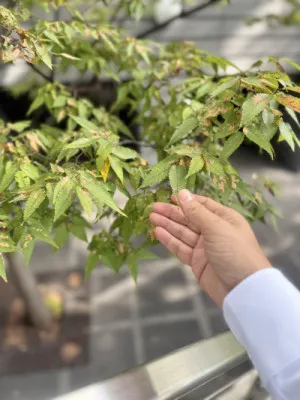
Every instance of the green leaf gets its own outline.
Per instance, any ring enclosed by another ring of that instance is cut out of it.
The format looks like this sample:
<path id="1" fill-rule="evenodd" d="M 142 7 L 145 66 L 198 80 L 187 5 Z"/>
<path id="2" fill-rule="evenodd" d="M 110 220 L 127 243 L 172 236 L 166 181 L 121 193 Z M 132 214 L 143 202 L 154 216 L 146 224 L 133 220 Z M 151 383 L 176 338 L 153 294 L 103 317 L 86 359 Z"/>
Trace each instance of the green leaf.
<path id="1" fill-rule="evenodd" d="M 76 149 L 80 149 L 88 147 L 97 142 L 97 139 L 91 138 L 81 138 L 79 139 L 74 141 L 65 146 L 63 150 Z"/>
<path id="2" fill-rule="evenodd" d="M 40 177 L 39 170 L 39 169 L 32 164 L 31 163 L 28 158 L 24 159 L 26 160 L 22 160 L 20 167 L 23 172 L 31 179 L 35 181 Z"/>
<path id="3" fill-rule="evenodd" d="M 53 69 L 51 57 L 47 49 L 41 46 L 36 42 L 34 42 L 34 46 L 36 50 L 38 56 L 45 65 L 51 70 Z"/>
<path id="4" fill-rule="evenodd" d="M 138 157 L 139 157 L 138 153 L 135 151 L 129 148 L 118 146 L 113 148 L 112 153 L 116 156 L 124 160 L 134 159 Z"/>
<path id="5" fill-rule="evenodd" d="M 176 129 L 170 140 L 168 145 L 170 146 L 174 144 L 180 140 L 186 137 L 199 125 L 199 120 L 195 117 L 191 117 L 187 119 Z"/>
<path id="6" fill-rule="evenodd" d="M 73 181 L 68 177 L 64 177 L 56 186 L 54 192 L 53 200 L 53 204 L 55 209 L 55 213 L 54 220 L 56 221 L 60 216 L 64 214 L 66 210 L 70 207 L 74 199 L 75 193 L 75 185 Z"/>
<path id="7" fill-rule="evenodd" d="M 89 217 L 91 215 L 93 204 L 92 200 L 87 190 L 83 190 L 81 187 L 77 187 L 76 190 L 77 195 L 81 205 L 83 209 Z"/>
<path id="8" fill-rule="evenodd" d="M 112 144 L 110 143 L 107 144 L 107 145 L 99 147 L 97 151 L 97 156 L 96 163 L 98 172 L 99 170 L 100 172 L 105 161 L 111 153 L 113 148 Z"/>
<path id="9" fill-rule="evenodd" d="M 262 117 L 265 124 L 265 125 L 269 125 L 273 124 L 275 118 L 273 113 L 269 110 L 265 109 L 262 113 Z"/>
<path id="10" fill-rule="evenodd" d="M 75 236 L 81 240 L 87 242 L 87 237 L 85 229 L 85 227 L 81 225 L 78 225 L 74 223 L 70 225 L 70 232 Z"/>
<path id="11" fill-rule="evenodd" d="M 40 107 L 45 103 L 44 97 L 40 95 L 38 96 L 37 96 L 31 104 L 29 109 L 27 113 L 27 115 L 31 115 L 33 111 L 34 111 Z"/>
<path id="12" fill-rule="evenodd" d="M 13 130 L 18 131 L 16 132 L 21 133 L 25 130 L 30 126 L 31 126 L 32 121 L 31 123 L 31 121 L 19 121 L 21 122 L 17 122 L 13 124 L 12 123 Z"/>
<path id="13" fill-rule="evenodd" d="M 186 188 L 186 181 L 185 179 L 187 172 L 185 168 L 179 165 L 173 165 L 170 170 L 169 174 L 170 184 L 174 195 L 177 196 L 178 194 L 181 190 Z"/>
<path id="14" fill-rule="evenodd" d="M 244 132 L 246 136 L 248 139 L 256 144 L 261 148 L 265 150 L 270 156 L 273 159 L 274 154 L 272 146 L 262 133 L 262 131 L 256 126 L 251 126 L 253 127 L 245 128 Z"/>
<path id="15" fill-rule="evenodd" d="M 279 126 L 280 133 L 281 135 L 288 144 L 293 151 L 295 150 L 294 135 L 295 135 L 290 125 L 290 124 L 282 122 Z"/>
<path id="16" fill-rule="evenodd" d="M 35 238 L 45 242 L 57 248 L 56 244 L 52 238 L 49 232 L 49 229 L 39 221 L 31 219 L 28 221 L 29 225 L 29 230 L 30 232 L 34 237 Z"/>
<path id="17" fill-rule="evenodd" d="M 234 77 L 236 78 L 232 78 L 228 79 L 224 82 L 218 85 L 210 94 L 211 97 L 215 97 L 227 90 L 231 88 L 237 84 L 240 80 L 240 78 Z"/>
<path id="18" fill-rule="evenodd" d="M 157 255 L 150 251 L 145 248 L 142 248 L 137 250 L 137 257 L 140 259 L 151 260 L 155 260 L 160 258 Z"/>
<path id="19" fill-rule="evenodd" d="M 198 155 L 198 156 L 193 157 L 190 164 L 188 173 L 185 179 L 187 179 L 193 175 L 196 174 L 203 169 L 204 165 L 204 161 L 202 156 Z"/>
<path id="20" fill-rule="evenodd" d="M 300 128 L 300 123 L 298 118 L 294 110 L 291 109 L 287 107 L 285 109 L 286 111 L 290 116 L 296 123 Z"/>
<path id="21" fill-rule="evenodd" d="M 68 239 L 69 233 L 65 222 L 64 222 L 57 226 L 54 237 L 54 240 L 58 247 L 58 248 L 62 248 L 66 243 Z"/>
<path id="22" fill-rule="evenodd" d="M 24 232 L 20 239 L 20 246 L 21 246 L 24 259 L 26 265 L 29 265 L 30 260 L 32 255 L 35 243 L 34 237 L 28 232 Z"/>
<path id="23" fill-rule="evenodd" d="M 31 216 L 38 208 L 42 203 L 46 197 L 46 191 L 43 189 L 39 189 L 39 190 L 32 192 L 28 198 L 24 209 L 24 221 L 27 221 Z"/>
<path id="24" fill-rule="evenodd" d="M 161 182 L 168 177 L 172 162 L 171 161 L 175 158 L 167 157 L 151 168 L 151 169 L 144 179 L 143 183 L 141 187 L 141 188 L 145 188 L 159 183 Z"/>
<path id="25" fill-rule="evenodd" d="M 6 162 L 5 173 L 0 183 L 0 193 L 4 192 L 13 182 L 15 179 L 15 175 L 18 169 L 18 167 L 10 161 Z"/>
<path id="26" fill-rule="evenodd" d="M 136 253 L 132 253 L 127 257 L 127 261 L 126 259 L 130 272 L 130 273 L 135 282 L 137 282 L 138 270 L 138 258 Z"/>
<path id="27" fill-rule="evenodd" d="M 271 99 L 269 95 L 262 93 L 258 93 L 245 101 L 242 106 L 242 113 L 241 126 L 247 126 L 251 124 L 254 120 L 258 114 L 260 114 L 263 110 L 267 108 L 270 100 Z"/>
<path id="28" fill-rule="evenodd" d="M 92 272 L 96 267 L 99 261 L 99 257 L 98 254 L 94 253 L 90 253 L 87 259 L 85 269 L 85 279 L 87 279 L 90 275 Z"/>
<path id="29" fill-rule="evenodd" d="M 5 264 L 4 259 L 1 253 L 0 255 L 0 277 L 6 282 L 8 281 L 7 278 L 5 267 Z"/>
<path id="30" fill-rule="evenodd" d="M 3 252 L 13 252 L 17 250 L 15 244 L 12 239 L 8 233 L 2 231 L 1 233 L 0 231 L 0 253 Z"/>
<path id="31" fill-rule="evenodd" d="M 111 167 L 115 173 L 122 183 L 123 183 L 124 179 L 124 177 L 122 165 L 120 161 L 117 157 L 111 156 L 110 155 L 109 159 Z"/>
<path id="32" fill-rule="evenodd" d="M 229 137 L 225 143 L 225 144 L 220 156 L 224 159 L 226 159 L 230 157 L 240 146 L 243 142 L 244 141 L 244 137 L 243 133 L 239 132 L 236 132 Z"/>
<path id="33" fill-rule="evenodd" d="M 81 183 L 82 187 L 86 189 L 94 200 L 96 199 L 100 201 L 115 211 L 119 213 L 124 216 L 126 215 L 119 209 L 119 208 L 108 191 L 105 185 L 105 184 L 97 182 L 91 175 L 85 174 L 82 173 Z"/>
<path id="34" fill-rule="evenodd" d="M 91 131 L 95 133 L 99 131 L 99 129 L 95 124 L 84 118 L 82 118 L 75 116 L 71 115 L 73 116 L 70 116 L 77 124 L 83 128 L 89 130 L 87 131 Z"/>
<path id="35" fill-rule="evenodd" d="M 198 90 L 196 95 L 196 99 L 200 99 L 201 98 L 205 95 L 209 93 L 213 86 L 213 83 L 211 81 L 204 83 Z"/>

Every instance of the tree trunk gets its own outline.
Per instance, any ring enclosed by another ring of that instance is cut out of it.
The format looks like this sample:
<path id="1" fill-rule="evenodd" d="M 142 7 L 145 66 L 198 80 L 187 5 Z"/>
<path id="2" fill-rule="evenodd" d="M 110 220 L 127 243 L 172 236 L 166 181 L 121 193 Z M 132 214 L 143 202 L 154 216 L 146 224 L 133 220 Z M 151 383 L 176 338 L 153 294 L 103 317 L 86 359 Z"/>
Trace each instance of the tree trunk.
<path id="1" fill-rule="evenodd" d="M 7 253 L 6 256 L 11 277 L 16 288 L 26 305 L 28 314 L 31 321 L 38 330 L 48 330 L 52 324 L 52 317 L 50 312 L 44 303 L 40 293 L 37 288 L 37 283 L 33 274 L 29 268 L 27 269 L 17 253 L 11 254 Z"/>

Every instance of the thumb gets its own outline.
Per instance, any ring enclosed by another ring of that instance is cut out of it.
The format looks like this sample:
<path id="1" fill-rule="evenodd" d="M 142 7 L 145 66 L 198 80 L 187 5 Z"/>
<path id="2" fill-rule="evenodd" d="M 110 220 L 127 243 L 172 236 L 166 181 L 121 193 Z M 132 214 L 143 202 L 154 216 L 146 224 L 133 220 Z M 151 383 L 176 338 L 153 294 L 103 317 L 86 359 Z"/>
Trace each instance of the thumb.
<path id="1" fill-rule="evenodd" d="M 197 201 L 196 197 L 192 193 L 187 190 L 182 190 L 178 195 L 179 205 L 182 210 L 192 229 L 199 233 L 210 230 L 219 222 L 218 217 L 203 205 Z"/>

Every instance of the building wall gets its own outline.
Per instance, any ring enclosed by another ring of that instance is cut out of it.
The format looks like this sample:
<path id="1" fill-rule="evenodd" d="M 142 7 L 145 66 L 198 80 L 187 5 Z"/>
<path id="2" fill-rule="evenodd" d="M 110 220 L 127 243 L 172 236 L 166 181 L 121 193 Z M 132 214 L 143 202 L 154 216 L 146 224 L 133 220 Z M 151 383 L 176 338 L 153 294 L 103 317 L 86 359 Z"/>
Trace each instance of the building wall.
<path id="1" fill-rule="evenodd" d="M 290 27 L 286 26 L 273 28 L 264 23 L 260 23 L 250 26 L 245 25 L 245 20 L 250 17 L 271 14 L 281 14 L 288 9 L 284 0 L 231 0 L 231 4 L 227 6 L 213 6 L 196 13 L 189 17 L 184 19 L 178 19 L 161 32 L 151 36 L 155 39 L 162 41 L 188 40 L 195 41 L 199 47 L 207 50 L 213 53 L 227 58 L 236 63 L 242 68 L 246 68 L 259 59 L 269 55 L 289 58 L 300 63 L 300 32 L 299 27 Z M 151 22 L 144 21 L 142 29 L 150 26 Z M 192 3 L 197 3 L 201 0 L 197 0 Z"/>

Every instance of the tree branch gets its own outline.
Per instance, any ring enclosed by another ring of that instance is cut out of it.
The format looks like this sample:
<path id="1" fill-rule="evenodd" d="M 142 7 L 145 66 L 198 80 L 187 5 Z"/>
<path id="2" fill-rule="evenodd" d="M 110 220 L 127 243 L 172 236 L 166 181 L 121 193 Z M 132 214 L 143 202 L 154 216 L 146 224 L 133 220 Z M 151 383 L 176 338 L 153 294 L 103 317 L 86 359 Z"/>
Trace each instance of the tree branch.
<path id="1" fill-rule="evenodd" d="M 27 61 L 27 65 L 29 65 L 31 69 L 39 75 L 44 79 L 48 81 L 49 82 L 53 83 L 53 81 L 51 77 L 52 76 L 48 76 L 40 70 L 34 65 L 28 62 Z"/>
<path id="2" fill-rule="evenodd" d="M 152 145 L 142 141 L 138 141 L 132 140 L 128 139 L 130 140 L 124 140 L 119 142 L 118 144 L 122 146 L 123 145 L 127 145 L 132 144 L 143 147 L 156 149 L 159 148 L 163 148 L 156 145 Z"/>
<path id="3" fill-rule="evenodd" d="M 186 18 L 194 13 L 205 9 L 220 1 L 221 0 L 208 0 L 206 3 L 196 6 L 191 9 L 187 10 L 183 10 L 180 14 L 171 18 L 165 22 L 161 24 L 153 26 L 153 27 L 137 35 L 137 39 L 142 39 L 148 36 L 158 32 L 163 29 L 167 27 L 170 24 L 178 19 L 181 19 Z"/>

